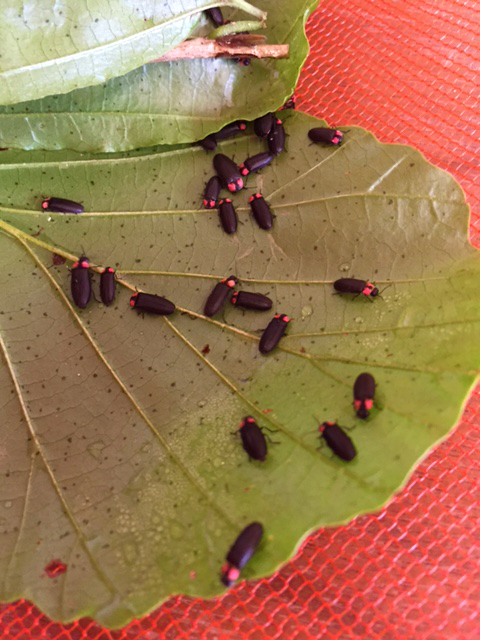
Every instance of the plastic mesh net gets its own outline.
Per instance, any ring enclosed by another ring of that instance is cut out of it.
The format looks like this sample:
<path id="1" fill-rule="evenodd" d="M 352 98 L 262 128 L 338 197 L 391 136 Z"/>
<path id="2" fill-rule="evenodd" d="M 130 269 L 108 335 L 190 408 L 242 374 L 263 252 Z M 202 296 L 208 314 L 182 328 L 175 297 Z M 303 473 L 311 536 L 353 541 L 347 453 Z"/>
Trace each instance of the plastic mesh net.
<path id="1" fill-rule="evenodd" d="M 472 639 L 480 634 L 478 524 L 480 509 L 477 501 L 479 476 L 480 394 L 478 390 L 467 406 L 462 423 L 451 437 L 426 458 L 401 494 L 378 514 L 358 518 L 347 526 L 321 530 L 309 538 L 294 560 L 268 580 L 241 584 L 222 598 L 208 601 L 176 596 L 149 616 L 113 633 L 86 619 L 66 626 L 51 622 L 27 601 L 0 606 L 0 637 L 4 640 L 47 638 L 51 640 L 154 640 L 180 638 L 293 638 L 373 638 Z M 359 124 L 373 131 L 382 141 L 408 143 L 420 149 L 430 161 L 453 174 L 463 187 L 472 208 L 471 234 L 474 244 L 480 246 L 479 175 L 477 170 L 480 133 L 480 92 L 474 76 L 480 72 L 480 14 L 476 0 L 326 0 L 307 24 L 311 51 L 296 94 L 298 108 L 327 119 L 331 125 Z"/>

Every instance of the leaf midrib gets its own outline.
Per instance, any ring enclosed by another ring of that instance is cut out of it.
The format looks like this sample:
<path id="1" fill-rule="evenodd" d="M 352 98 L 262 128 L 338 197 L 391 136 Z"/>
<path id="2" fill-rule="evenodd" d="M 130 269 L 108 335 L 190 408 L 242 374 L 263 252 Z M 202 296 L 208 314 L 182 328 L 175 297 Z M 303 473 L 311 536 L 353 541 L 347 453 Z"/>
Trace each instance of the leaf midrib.
<path id="1" fill-rule="evenodd" d="M 60 218 L 71 217 L 75 218 L 79 215 L 83 218 L 92 218 L 99 217 L 103 218 L 114 217 L 140 217 L 159 216 L 166 215 L 170 216 L 179 215 L 212 215 L 212 209 L 184 209 L 141 211 L 131 211 L 85 212 L 81 214 L 64 214 L 61 213 L 37 211 L 22 209 L 11 208 L 0 205 L 0 211 L 20 215 L 38 215 L 45 216 L 47 215 Z M 424 200 L 434 203 L 444 205 L 462 205 L 463 203 L 458 200 L 442 200 L 431 196 L 423 195 L 413 196 L 402 194 L 398 194 L 382 193 L 382 194 L 360 192 L 349 194 L 338 194 L 316 199 L 288 203 L 273 204 L 274 209 L 280 209 L 298 207 L 302 205 L 315 204 L 345 198 L 360 198 L 364 199 L 373 198 L 390 198 L 408 200 Z M 246 207 L 236 207 L 236 212 L 247 212 L 251 210 Z M 268 200 L 272 198 L 266 194 L 265 199 Z M 15 165 L 2 165 L 4 166 L 15 167 Z M 36 163 L 32 163 L 29 167 Z"/>
<path id="2" fill-rule="evenodd" d="M 41 68 L 46 68 L 67 62 L 78 60 L 84 57 L 89 57 L 93 54 L 98 55 L 107 55 L 108 50 L 124 44 L 133 43 L 137 40 L 142 40 L 146 34 L 151 35 L 156 35 L 155 33 L 176 22 L 192 16 L 203 11 L 205 9 L 196 9 L 189 10 L 166 19 L 160 23 L 142 31 L 105 43 L 98 45 L 94 47 L 56 58 L 0 72 L 0 78 L 7 79 L 16 75 Z M 212 3 L 204 6 L 209 8 L 215 5 Z"/>

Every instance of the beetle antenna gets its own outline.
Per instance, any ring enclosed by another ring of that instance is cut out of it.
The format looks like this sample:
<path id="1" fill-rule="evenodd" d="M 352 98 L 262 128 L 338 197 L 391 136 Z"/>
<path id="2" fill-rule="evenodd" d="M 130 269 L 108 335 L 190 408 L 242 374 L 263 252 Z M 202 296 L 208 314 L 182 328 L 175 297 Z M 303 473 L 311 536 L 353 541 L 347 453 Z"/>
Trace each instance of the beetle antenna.
<path id="1" fill-rule="evenodd" d="M 391 286 L 392 286 L 393 283 L 388 284 L 386 287 L 385 287 L 378 293 L 377 297 L 379 297 L 383 299 L 381 294 L 388 288 Z"/>

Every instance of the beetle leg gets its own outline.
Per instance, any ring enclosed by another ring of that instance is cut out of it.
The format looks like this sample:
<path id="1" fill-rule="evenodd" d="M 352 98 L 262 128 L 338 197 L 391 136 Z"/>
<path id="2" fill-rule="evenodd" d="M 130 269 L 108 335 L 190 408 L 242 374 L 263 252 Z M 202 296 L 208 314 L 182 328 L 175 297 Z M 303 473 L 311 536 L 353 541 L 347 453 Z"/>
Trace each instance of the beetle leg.
<path id="1" fill-rule="evenodd" d="M 269 443 L 274 444 L 280 444 L 280 442 L 275 441 L 274 442 L 268 434 L 266 434 L 265 437 L 268 441 Z"/>
<path id="2" fill-rule="evenodd" d="M 336 457 L 332 452 L 332 455 L 330 456 L 323 454 L 321 455 L 326 455 L 324 456 L 328 458 L 328 459 L 332 460 Z M 322 446 L 318 446 L 320 447 L 317 447 L 317 451 L 319 451 L 324 448 Z"/>

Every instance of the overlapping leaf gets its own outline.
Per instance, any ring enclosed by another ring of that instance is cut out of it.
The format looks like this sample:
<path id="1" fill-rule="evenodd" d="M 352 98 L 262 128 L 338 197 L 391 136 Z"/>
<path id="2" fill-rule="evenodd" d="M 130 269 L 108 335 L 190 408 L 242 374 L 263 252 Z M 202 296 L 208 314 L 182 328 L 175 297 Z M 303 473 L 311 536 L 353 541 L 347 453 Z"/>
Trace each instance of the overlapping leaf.
<path id="1" fill-rule="evenodd" d="M 292 94 L 308 50 L 304 27 L 306 19 L 316 4 L 316 0 L 280 0 L 274 3 L 270 0 L 260 0 L 254 5 L 268 12 L 266 35 L 270 43 L 287 43 L 291 46 L 289 60 L 254 60 L 247 68 L 231 60 L 202 60 L 146 65 L 120 77 L 116 77 L 105 84 L 86 88 L 63 95 L 50 96 L 43 99 L 0 108 L 0 146 L 30 149 L 57 149 L 68 148 L 83 151 L 119 151 L 163 143 L 172 144 L 197 140 L 240 116 L 251 119 L 277 108 Z M 224 14 L 232 19 L 236 16 L 228 11 Z M 114 75 L 119 76 L 122 72 L 119 68 Z"/>
<path id="2" fill-rule="evenodd" d="M 242 0 L 220 0 L 217 4 L 207 0 L 184 0 L 180 2 L 131 2 L 127 0 L 111 0 L 107 3 L 96 0 L 3 0 L 0 21 L 1 40 L 0 45 L 0 104 L 6 105 L 41 98 L 47 95 L 62 94 L 77 88 L 99 84 L 126 73 L 161 55 L 186 39 L 197 23 L 202 10 L 215 4 L 236 6 L 255 12 L 255 9 Z"/>
<path id="3" fill-rule="evenodd" d="M 81 157 L 72 153 L 5 152 L 0 156 L 1 265 L 2 422 L 0 426 L 0 566 L 3 601 L 25 596 L 61 621 L 88 614 L 106 625 L 118 626 L 148 611 L 173 592 L 209 596 L 221 591 L 218 572 L 228 547 L 243 526 L 254 519 L 263 522 L 267 534 L 243 577 L 265 576 L 287 559 L 310 528 L 339 523 L 382 505 L 405 480 L 413 465 L 452 428 L 478 371 L 480 343 L 479 258 L 467 241 L 468 212 L 461 190 L 451 177 L 428 164 L 417 151 L 407 147 L 379 144 L 366 130 L 351 128 L 341 149 L 308 146 L 305 133 L 316 121 L 299 113 L 288 119 L 289 148 L 273 165 L 247 183 L 267 196 L 277 216 L 272 233 L 259 230 L 250 217 L 245 190 L 234 198 L 242 224 L 234 237 L 225 236 L 214 212 L 199 210 L 204 183 L 211 173 L 211 157 L 196 148 L 112 158 Z M 214 320 L 202 316 L 203 302 L 217 279 L 234 272 L 244 288 L 270 294 L 276 310 L 292 316 L 289 333 L 278 350 L 265 358 L 258 353 L 258 335 L 271 316 L 229 308 Z M 116 304 L 108 309 L 95 302 L 79 313 L 71 304 L 67 266 L 51 268 L 51 251 L 77 256 L 84 250 L 95 264 L 118 267 L 122 281 Z M 253 414 L 261 425 L 277 430 L 266 463 L 250 463 L 232 431 L 246 414 Z M 332 457 L 326 448 L 318 450 L 317 420 L 336 419 L 351 430 L 359 455 L 349 465 Z M 168 319 L 138 316 L 127 304 L 134 287 L 168 296 L 180 310 Z M 377 407 L 366 424 L 353 417 L 352 380 L 365 369 L 377 379 Z M 332 281 L 343 276 L 367 277 L 388 288 L 376 302 L 332 295 Z M 82 200 L 88 212 L 79 217 L 40 213 L 40 193 Z M 239 159 L 260 149 L 260 142 L 251 135 L 222 147 Z M 44 568 L 54 559 L 67 564 L 66 573 L 48 579 Z"/>

